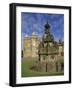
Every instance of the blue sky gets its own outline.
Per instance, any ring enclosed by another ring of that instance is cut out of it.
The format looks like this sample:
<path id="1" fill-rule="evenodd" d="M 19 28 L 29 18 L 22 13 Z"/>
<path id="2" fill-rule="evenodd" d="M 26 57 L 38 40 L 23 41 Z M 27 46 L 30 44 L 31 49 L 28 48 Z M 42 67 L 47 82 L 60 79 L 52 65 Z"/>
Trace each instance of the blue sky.
<path id="1" fill-rule="evenodd" d="M 38 37 L 41 37 L 43 35 L 44 31 L 44 26 L 47 21 L 48 21 L 49 25 L 50 23 L 51 29 L 52 30 L 50 30 L 53 35 L 54 35 L 54 39 L 57 41 L 60 39 L 62 39 L 63 41 L 64 37 L 64 15 L 62 14 L 51 14 L 47 13 L 49 14 L 39 13 L 30 13 L 22 12 L 21 15 L 21 31 L 22 45 L 23 43 L 23 38 L 26 36 L 30 37 L 34 31 Z"/>

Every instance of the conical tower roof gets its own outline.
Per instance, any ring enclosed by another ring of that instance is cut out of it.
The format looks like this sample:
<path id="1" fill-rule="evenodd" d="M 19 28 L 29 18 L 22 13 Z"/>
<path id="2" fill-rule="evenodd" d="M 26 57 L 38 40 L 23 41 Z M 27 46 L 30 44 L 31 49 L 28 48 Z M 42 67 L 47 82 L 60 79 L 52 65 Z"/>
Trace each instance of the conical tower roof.
<path id="1" fill-rule="evenodd" d="M 55 39 L 54 38 L 50 31 L 50 24 L 47 22 L 45 25 L 45 29 L 43 37 L 43 40 L 47 42 L 51 42 Z"/>
<path id="2" fill-rule="evenodd" d="M 46 29 L 50 28 L 50 25 L 47 20 L 47 24 L 46 22 L 45 27 Z"/>

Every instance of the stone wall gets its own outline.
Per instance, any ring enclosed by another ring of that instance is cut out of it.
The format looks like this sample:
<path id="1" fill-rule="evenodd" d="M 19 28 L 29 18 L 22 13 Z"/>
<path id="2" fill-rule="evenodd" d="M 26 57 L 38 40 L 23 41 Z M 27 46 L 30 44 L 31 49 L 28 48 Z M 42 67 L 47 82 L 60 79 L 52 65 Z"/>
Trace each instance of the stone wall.
<path id="1" fill-rule="evenodd" d="M 37 62 L 36 66 L 36 70 L 42 72 L 50 72 L 48 73 L 60 72 L 64 71 L 64 67 L 61 67 L 61 63 L 59 62 L 52 62 L 48 61 L 48 62 L 43 61 L 45 62 L 41 61 L 43 62 L 40 61 L 38 62 Z"/>

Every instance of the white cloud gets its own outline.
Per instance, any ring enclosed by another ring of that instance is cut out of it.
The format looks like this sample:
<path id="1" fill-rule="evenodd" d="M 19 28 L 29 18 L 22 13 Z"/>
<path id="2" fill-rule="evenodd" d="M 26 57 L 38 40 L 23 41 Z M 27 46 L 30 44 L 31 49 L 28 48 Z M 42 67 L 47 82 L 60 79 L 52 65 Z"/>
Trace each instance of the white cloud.
<path id="1" fill-rule="evenodd" d="M 25 34 L 24 37 L 29 37 L 28 34 Z"/>

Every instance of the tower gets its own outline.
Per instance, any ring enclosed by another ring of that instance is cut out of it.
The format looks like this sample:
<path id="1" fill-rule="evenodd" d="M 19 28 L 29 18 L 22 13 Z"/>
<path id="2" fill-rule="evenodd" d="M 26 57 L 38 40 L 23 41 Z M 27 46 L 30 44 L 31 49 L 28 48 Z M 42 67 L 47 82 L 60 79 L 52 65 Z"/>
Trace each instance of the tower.
<path id="1" fill-rule="evenodd" d="M 52 49 L 51 45 L 52 46 L 54 39 L 54 38 L 50 31 L 50 25 L 47 23 L 49 22 L 47 22 L 44 27 L 44 34 L 42 38 L 42 42 L 40 42 L 39 48 L 38 52 L 39 50 L 38 55 L 39 53 L 39 61 L 43 58 L 45 60 L 47 59 L 45 58 L 49 55 L 48 52 L 51 52 L 50 46 Z"/>
<path id="2" fill-rule="evenodd" d="M 31 38 L 31 48 L 32 58 L 38 57 L 37 53 L 38 51 L 37 46 L 38 48 L 38 39 L 36 34 L 34 33 L 36 32 L 33 32 Z"/>
<path id="3" fill-rule="evenodd" d="M 44 45 L 43 44 L 44 48 L 45 51 L 47 51 L 44 53 L 48 54 L 48 47 L 52 45 L 54 40 L 54 38 L 50 31 L 50 25 L 47 23 L 49 22 L 47 22 L 44 27 L 45 27 L 44 34 L 42 40 L 42 41 Z"/>

